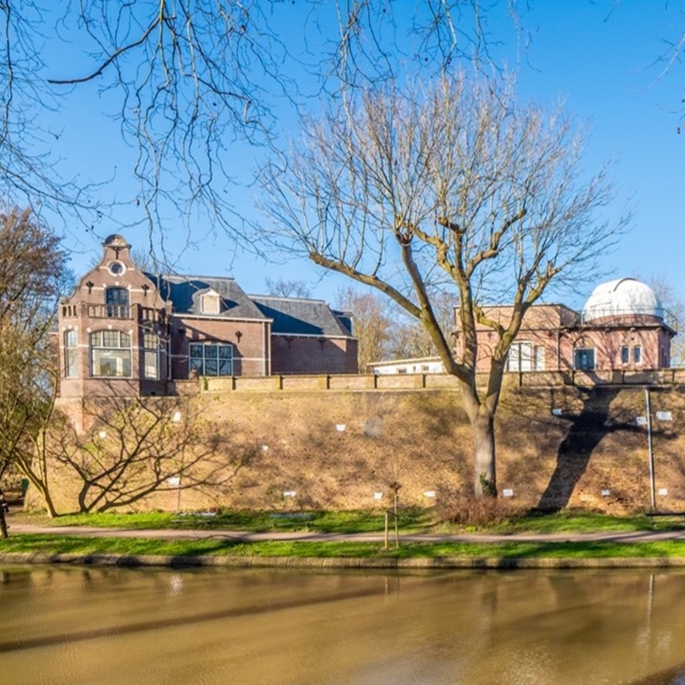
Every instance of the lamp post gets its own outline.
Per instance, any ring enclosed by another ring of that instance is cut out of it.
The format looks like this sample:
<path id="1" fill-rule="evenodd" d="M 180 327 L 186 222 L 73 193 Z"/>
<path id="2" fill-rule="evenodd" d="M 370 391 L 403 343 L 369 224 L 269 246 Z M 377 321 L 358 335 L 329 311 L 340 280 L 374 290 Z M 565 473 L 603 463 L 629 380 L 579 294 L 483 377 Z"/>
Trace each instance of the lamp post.
<path id="1" fill-rule="evenodd" d="M 646 414 L 647 428 L 648 450 L 649 469 L 650 489 L 650 493 L 651 509 L 653 513 L 656 509 L 655 470 L 654 465 L 654 460 L 652 434 L 652 422 L 650 396 L 649 390 L 647 387 L 645 390 Z"/>

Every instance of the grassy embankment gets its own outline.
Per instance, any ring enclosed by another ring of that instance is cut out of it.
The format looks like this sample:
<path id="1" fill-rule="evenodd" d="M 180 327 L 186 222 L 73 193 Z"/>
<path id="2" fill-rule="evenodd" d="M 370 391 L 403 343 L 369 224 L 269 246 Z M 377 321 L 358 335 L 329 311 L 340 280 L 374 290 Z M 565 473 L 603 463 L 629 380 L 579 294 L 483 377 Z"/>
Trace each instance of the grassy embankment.
<path id="1" fill-rule="evenodd" d="M 685 557 L 685 541 L 667 541 L 632 543 L 584 541 L 580 542 L 509 542 L 503 543 L 425 542 L 402 543 L 399 549 L 384 549 L 381 543 L 316 541 L 272 541 L 246 542 L 222 538 L 173 540 L 110 537 L 98 538 L 79 536 L 75 530 L 75 535 L 40 535 L 18 534 L 0 542 L 0 553 L 155 555 L 185 556 L 218 555 L 268 557 L 416 558 L 465 557 L 536 558 L 584 558 Z M 51 522 L 55 525 L 90 526 L 136 529 L 193 529 L 240 530 L 256 532 L 283 531 L 312 531 L 326 533 L 382 533 L 384 519 L 376 512 L 318 512 L 289 514 L 262 512 L 221 512 L 211 516 L 190 514 L 181 516 L 159 512 L 142 514 L 98 514 L 60 517 Z M 562 512 L 550 515 L 528 514 L 515 516 L 491 525 L 471 528 L 467 531 L 505 534 L 526 533 L 563 533 L 618 532 L 684 529 L 685 524 L 671 519 L 654 519 L 646 516 L 612 517 L 589 513 Z M 400 523 L 401 533 L 465 533 L 465 528 L 437 522 L 427 510 L 403 511 Z M 25 520 L 46 523 L 41 519 L 29 518 Z"/>
<path id="2" fill-rule="evenodd" d="M 287 532 L 306 531 L 324 533 L 381 533 L 384 529 L 384 517 L 381 511 L 348 511 L 284 512 L 223 510 L 218 512 L 191 512 L 178 514 L 170 512 L 120 513 L 116 512 L 64 515 L 51 520 L 43 516 L 18 514 L 14 517 L 17 521 L 57 526 L 85 526 L 111 528 L 166 530 L 208 529 L 259 532 Z M 466 526 L 439 521 L 431 509 L 401 509 L 399 517 L 399 528 L 402 533 L 462 533 L 466 532 L 507 534 L 526 533 L 564 533 L 619 532 L 658 530 L 685 530 L 685 518 L 656 518 L 640 514 L 629 516 L 610 516 L 591 512 L 567 511 L 552 514 L 530 513 L 514 513 L 494 523 Z"/>

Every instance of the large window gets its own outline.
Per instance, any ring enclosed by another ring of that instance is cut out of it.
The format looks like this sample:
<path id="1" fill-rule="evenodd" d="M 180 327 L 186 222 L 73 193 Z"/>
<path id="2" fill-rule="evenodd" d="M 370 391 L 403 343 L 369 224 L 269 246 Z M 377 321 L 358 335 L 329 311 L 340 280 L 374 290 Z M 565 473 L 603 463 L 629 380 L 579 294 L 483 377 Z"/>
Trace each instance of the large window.
<path id="1" fill-rule="evenodd" d="M 595 350 L 592 348 L 576 348 L 574 351 L 574 368 L 578 370 L 595 370 Z"/>
<path id="2" fill-rule="evenodd" d="M 230 376 L 233 372 L 233 350 L 232 345 L 228 344 L 212 343 L 192 343 L 189 345 L 190 361 L 190 370 L 195 372 L 201 376 Z"/>
<path id="3" fill-rule="evenodd" d="M 78 376 L 78 351 L 77 330 L 67 330 L 64 334 L 64 361 L 65 377 L 70 378 Z"/>
<path id="4" fill-rule="evenodd" d="M 515 342 L 510 347 L 508 359 L 508 370 L 511 372 L 522 372 L 531 371 L 533 367 L 533 345 L 529 342 Z"/>
<path id="5" fill-rule="evenodd" d="M 157 335 L 152 332 L 145 332 L 143 336 L 143 349 L 144 378 L 149 379 L 159 379 L 159 340 Z"/>
<path id="6" fill-rule="evenodd" d="M 106 306 L 107 316 L 113 318 L 129 318 L 129 292 L 127 288 L 117 287 L 108 287 L 105 292 Z"/>
<path id="7" fill-rule="evenodd" d="M 131 377 L 131 338 L 128 333 L 110 330 L 103 330 L 90 333 L 91 363 L 91 371 L 93 377 Z"/>

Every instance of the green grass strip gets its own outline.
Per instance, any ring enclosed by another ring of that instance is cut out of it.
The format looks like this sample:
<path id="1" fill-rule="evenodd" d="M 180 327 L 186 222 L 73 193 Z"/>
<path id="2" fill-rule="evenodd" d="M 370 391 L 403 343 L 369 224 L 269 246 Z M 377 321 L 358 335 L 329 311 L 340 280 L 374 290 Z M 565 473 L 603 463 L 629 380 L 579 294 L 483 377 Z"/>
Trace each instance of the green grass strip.
<path id="1" fill-rule="evenodd" d="M 290 512 L 221 510 L 210 514 L 199 512 L 174 513 L 170 512 L 123 513 L 116 512 L 64 515 L 52 520 L 36 516 L 18 515 L 17 520 L 47 525 L 125 528 L 134 530 L 149 529 L 181 529 L 238 530 L 258 532 L 308 531 L 326 533 L 381 533 L 385 527 L 383 511 L 374 510 L 360 511 L 302 511 Z M 404 532 L 485 532 L 506 534 L 523 533 L 623 532 L 653 530 L 681 530 L 685 528 L 685 519 L 678 517 L 653 518 L 643 514 L 630 516 L 612 516 L 590 512 L 566 511 L 551 514 L 533 513 L 513 513 L 506 520 L 487 525 L 463 526 L 438 521 L 432 509 L 413 508 L 401 510 L 399 528 Z"/>
<path id="2" fill-rule="evenodd" d="M 0 553 L 151 555 L 191 556 L 214 555 L 269 557 L 330 558 L 430 558 L 453 557 L 550 558 L 606 558 L 685 557 L 685 541 L 668 541 L 637 543 L 595 542 L 518 542 L 496 543 L 405 543 L 397 549 L 384 550 L 379 543 L 285 541 L 241 542 L 216 539 L 188 540 L 162 540 L 119 538 L 91 538 L 82 536 L 30 535 L 18 534 L 0 542 Z"/>

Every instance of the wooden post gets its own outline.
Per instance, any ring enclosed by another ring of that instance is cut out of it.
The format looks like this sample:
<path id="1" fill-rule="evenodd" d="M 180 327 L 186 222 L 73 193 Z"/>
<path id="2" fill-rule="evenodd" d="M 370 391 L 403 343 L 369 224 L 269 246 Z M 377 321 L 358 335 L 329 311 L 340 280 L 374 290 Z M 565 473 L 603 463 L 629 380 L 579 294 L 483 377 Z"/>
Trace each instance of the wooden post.
<path id="1" fill-rule="evenodd" d="M 389 546 L 389 514 L 387 510 L 385 510 L 384 533 L 384 549 L 387 550 Z"/>

